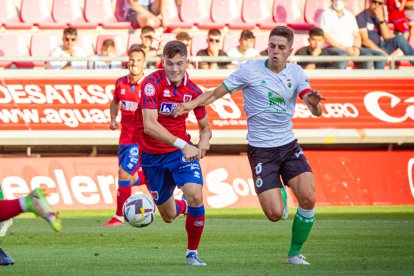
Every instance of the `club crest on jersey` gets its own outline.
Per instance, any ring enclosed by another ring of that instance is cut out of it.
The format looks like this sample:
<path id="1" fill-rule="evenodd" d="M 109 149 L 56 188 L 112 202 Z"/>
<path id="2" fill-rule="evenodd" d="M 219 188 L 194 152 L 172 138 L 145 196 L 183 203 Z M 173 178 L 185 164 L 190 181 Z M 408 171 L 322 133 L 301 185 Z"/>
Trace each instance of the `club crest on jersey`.
<path id="1" fill-rule="evenodd" d="M 163 97 L 171 97 L 171 93 L 170 90 L 166 89 L 164 91 Z"/>
<path id="2" fill-rule="evenodd" d="M 167 102 L 162 102 L 160 108 L 160 114 L 168 115 L 173 114 L 173 112 L 177 106 L 179 104 L 175 103 Z"/>
<path id="3" fill-rule="evenodd" d="M 290 79 L 287 79 L 287 83 L 288 81 L 287 85 L 290 90 L 292 87 L 292 83 Z"/>
<path id="4" fill-rule="evenodd" d="M 183 102 L 190 102 L 192 99 L 192 95 L 186 94 L 184 94 L 183 98 Z"/>
<path id="5" fill-rule="evenodd" d="M 144 91 L 145 95 L 149 96 L 153 96 L 155 93 L 155 88 L 151 83 L 147 83 L 144 88 Z"/>

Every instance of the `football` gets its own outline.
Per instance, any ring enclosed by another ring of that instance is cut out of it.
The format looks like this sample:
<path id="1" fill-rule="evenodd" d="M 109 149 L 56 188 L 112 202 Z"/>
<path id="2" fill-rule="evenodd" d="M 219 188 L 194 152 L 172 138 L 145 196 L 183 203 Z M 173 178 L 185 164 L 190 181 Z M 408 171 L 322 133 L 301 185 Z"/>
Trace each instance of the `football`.
<path id="1" fill-rule="evenodd" d="M 125 202 L 123 206 L 123 212 L 124 218 L 131 226 L 140 228 L 145 227 L 151 224 L 155 219 L 156 214 L 156 210 L 155 205 L 150 197 L 142 194 L 136 194 L 129 197 Z"/>

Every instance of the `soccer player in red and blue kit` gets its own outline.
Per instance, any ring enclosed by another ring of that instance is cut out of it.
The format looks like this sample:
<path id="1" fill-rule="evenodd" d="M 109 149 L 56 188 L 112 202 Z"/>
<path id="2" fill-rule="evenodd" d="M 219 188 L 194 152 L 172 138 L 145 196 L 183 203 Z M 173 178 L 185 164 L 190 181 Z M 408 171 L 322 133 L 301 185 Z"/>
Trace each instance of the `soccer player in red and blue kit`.
<path id="1" fill-rule="evenodd" d="M 137 132 L 141 153 L 142 167 L 152 196 L 164 221 L 170 224 L 178 215 L 186 213 L 186 222 L 185 226 L 188 238 L 186 255 L 186 264 L 191 265 L 205 266 L 204 262 L 199 259 L 197 250 L 199 245 L 205 222 L 205 213 L 202 190 L 203 180 L 199 159 L 203 157 L 210 146 L 211 131 L 204 107 L 196 108 L 194 112 L 198 122 L 200 137 L 198 148 L 191 144 L 189 135 L 186 131 L 186 122 L 187 114 L 174 118 L 173 110 L 179 103 L 189 101 L 199 96 L 201 92 L 197 85 L 190 81 L 186 72 L 187 64 L 187 47 L 181 41 L 170 41 L 165 46 L 163 52 L 164 69 L 156 71 L 147 77 L 142 84 L 141 101 L 136 113 L 137 123 Z M 181 188 L 186 200 L 175 200 L 173 194 L 176 187 Z"/>
<path id="2" fill-rule="evenodd" d="M 141 84 L 144 78 L 144 69 L 146 65 L 146 58 L 145 53 L 140 47 L 134 47 L 130 49 L 128 54 L 129 58 L 128 63 L 129 75 L 117 79 L 113 100 L 110 105 L 110 115 L 111 119 L 110 128 L 115 131 L 119 125 L 116 119 L 120 108 L 121 110 L 121 124 L 122 128 L 119 140 L 118 155 L 118 164 L 119 162 L 118 177 L 117 204 L 116 214 L 107 222 L 102 225 L 106 227 L 111 226 L 120 226 L 124 224 L 122 209 L 125 201 L 131 194 L 131 186 L 146 183 L 142 171 L 139 171 L 139 153 L 138 144 L 133 142 L 132 138 L 134 130 L 134 114 L 139 102 L 140 97 L 139 92 L 141 88 Z"/>

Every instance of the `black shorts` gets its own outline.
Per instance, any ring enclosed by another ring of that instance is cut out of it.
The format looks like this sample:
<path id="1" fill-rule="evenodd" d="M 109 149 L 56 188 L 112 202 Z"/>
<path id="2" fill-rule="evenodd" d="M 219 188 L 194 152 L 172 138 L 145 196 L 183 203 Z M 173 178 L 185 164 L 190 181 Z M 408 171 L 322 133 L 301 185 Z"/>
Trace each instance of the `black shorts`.
<path id="1" fill-rule="evenodd" d="M 256 193 L 259 194 L 270 189 L 283 187 L 281 180 L 282 177 L 283 183 L 287 185 L 288 181 L 294 177 L 304 172 L 312 172 L 311 168 L 300 146 L 298 144 L 296 139 L 290 143 L 279 147 L 263 148 L 254 147 L 249 145 L 248 148 L 248 157 L 251 168 L 255 186 Z"/>

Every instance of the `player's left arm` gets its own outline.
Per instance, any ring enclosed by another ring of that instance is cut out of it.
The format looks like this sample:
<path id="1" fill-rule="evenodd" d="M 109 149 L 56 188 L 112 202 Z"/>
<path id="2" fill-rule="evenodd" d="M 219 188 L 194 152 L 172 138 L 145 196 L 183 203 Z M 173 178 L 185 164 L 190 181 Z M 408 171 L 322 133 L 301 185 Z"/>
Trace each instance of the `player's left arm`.
<path id="1" fill-rule="evenodd" d="M 201 154 L 201 158 L 203 158 L 210 147 L 210 142 L 209 142 L 212 136 L 212 132 L 210 127 L 209 124 L 207 116 L 200 120 L 198 120 L 199 132 L 199 137 L 200 139 L 198 145 L 198 150 L 199 148 Z"/>
<path id="2" fill-rule="evenodd" d="M 176 137 L 172 134 L 162 125 L 158 122 L 158 110 L 156 109 L 147 109 L 143 108 L 142 111 L 143 118 L 144 132 L 148 135 L 154 138 L 167 144 L 172 145 L 177 137 Z"/>
<path id="3" fill-rule="evenodd" d="M 314 116 L 318 116 L 318 117 L 322 115 L 322 106 L 320 102 L 321 100 L 325 100 L 325 98 L 321 95 L 320 95 L 318 91 L 314 89 L 312 89 L 304 95 L 303 98 L 308 108 Z"/>

